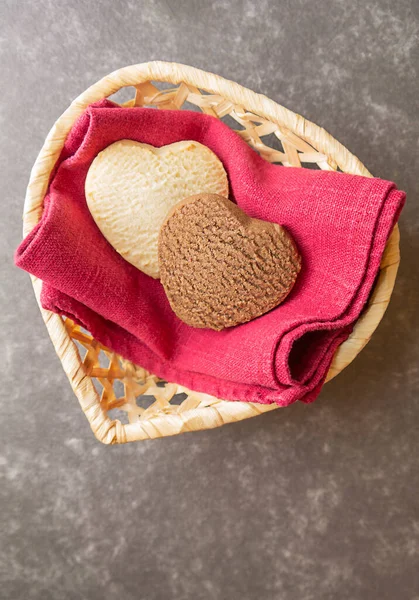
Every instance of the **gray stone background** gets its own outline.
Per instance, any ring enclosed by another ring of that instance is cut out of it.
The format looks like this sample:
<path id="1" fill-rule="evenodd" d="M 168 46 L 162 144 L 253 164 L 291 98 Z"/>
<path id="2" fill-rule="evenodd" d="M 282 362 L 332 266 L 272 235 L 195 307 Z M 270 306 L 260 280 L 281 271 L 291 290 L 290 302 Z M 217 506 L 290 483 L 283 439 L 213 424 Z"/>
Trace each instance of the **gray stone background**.
<path id="1" fill-rule="evenodd" d="M 0 475 L 0 597 L 5 599 L 68 600 L 270 599 L 293 600 L 419 600 L 419 350 L 418 346 L 419 252 L 419 84 L 419 4 L 417 0 L 379 1 L 213 1 L 94 2 L 50 0 L 0 1 L 1 52 L 1 168 L 2 172 L 1 251 L 1 366 Z M 76 95 L 105 74 L 121 66 L 153 59 L 173 60 L 211 70 L 265 94 L 324 127 L 358 156 L 375 175 L 395 181 L 409 196 L 401 221 L 402 264 L 391 306 L 369 345 L 349 368 L 325 388 L 314 406 L 299 405 L 217 430 L 118 447 L 105 447 L 96 442 L 62 371 L 38 311 L 28 276 L 13 267 L 12 254 L 21 237 L 21 213 L 29 172 L 49 128 Z"/>

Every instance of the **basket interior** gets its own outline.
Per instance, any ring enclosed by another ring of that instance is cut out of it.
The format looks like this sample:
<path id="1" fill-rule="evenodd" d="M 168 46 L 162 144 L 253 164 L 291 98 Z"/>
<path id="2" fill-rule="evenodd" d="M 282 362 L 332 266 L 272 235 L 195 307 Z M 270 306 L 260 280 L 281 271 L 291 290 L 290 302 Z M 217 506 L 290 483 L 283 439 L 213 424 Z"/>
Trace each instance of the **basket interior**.
<path id="1" fill-rule="evenodd" d="M 123 424 L 150 421 L 157 417 L 170 414 L 185 416 L 198 408 L 212 407 L 216 416 L 218 404 L 226 402 L 212 396 L 195 392 L 176 384 L 164 381 L 99 344 L 92 336 L 69 319 L 65 319 L 65 326 L 68 334 L 76 344 L 87 375 L 91 378 L 100 398 L 101 408 L 109 418 L 118 420 Z M 109 99 L 125 107 L 144 106 L 165 109 L 185 109 L 204 112 L 220 119 L 234 130 L 266 160 L 288 166 L 327 170 L 339 170 L 336 163 L 289 130 L 247 111 L 243 106 L 233 104 L 219 95 L 211 94 L 185 83 L 175 86 L 163 83 L 146 82 L 134 87 L 123 87 Z M 248 405 L 250 416 L 271 410 L 273 405 Z"/>

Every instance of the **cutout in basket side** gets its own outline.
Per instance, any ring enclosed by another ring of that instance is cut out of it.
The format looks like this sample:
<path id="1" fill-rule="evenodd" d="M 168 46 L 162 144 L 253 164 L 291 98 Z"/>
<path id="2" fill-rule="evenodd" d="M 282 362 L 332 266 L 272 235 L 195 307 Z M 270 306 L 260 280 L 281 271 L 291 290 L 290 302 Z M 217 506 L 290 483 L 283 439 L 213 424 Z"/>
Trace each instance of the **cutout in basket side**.
<path id="1" fill-rule="evenodd" d="M 264 145 L 274 150 L 281 152 L 285 152 L 283 145 L 281 141 L 275 134 L 276 133 L 270 133 L 270 134 L 262 136 L 260 138 Z"/>
<path id="2" fill-rule="evenodd" d="M 83 362 L 86 356 L 88 351 L 86 347 L 81 344 L 78 340 L 73 340 L 74 343 L 78 351 L 81 361 L 82 362 Z"/>
<path id="3" fill-rule="evenodd" d="M 225 114 L 221 119 L 222 122 L 229 126 L 232 130 L 238 131 L 242 131 L 246 128 L 229 114 Z"/>
<path id="4" fill-rule="evenodd" d="M 170 402 L 170 404 L 176 406 L 180 406 L 188 397 L 189 396 L 185 393 L 179 393 L 174 395 Z"/>
<path id="5" fill-rule="evenodd" d="M 115 408 L 108 411 L 108 417 L 112 420 L 118 420 L 123 424 L 127 424 L 130 422 L 129 419 L 128 414 L 126 411 L 119 408 Z"/>
<path id="6" fill-rule="evenodd" d="M 307 169 L 314 170 L 320 170 L 320 168 L 316 162 L 303 162 L 302 160 L 302 166 Z"/>
<path id="7" fill-rule="evenodd" d="M 181 109 L 182 110 L 188 110 L 193 112 L 200 113 L 202 112 L 200 108 L 196 105 L 191 103 L 187 100 L 182 104 Z"/>
<path id="8" fill-rule="evenodd" d="M 171 90 L 176 87 L 179 87 L 174 84 L 169 82 L 155 81 L 150 82 L 158 89 L 162 91 L 165 90 Z"/>
<path id="9" fill-rule="evenodd" d="M 122 106 L 125 105 L 134 99 L 135 95 L 135 88 L 132 86 L 128 86 L 121 88 L 115 93 L 108 97 L 109 100 L 118 104 Z"/>
<path id="10" fill-rule="evenodd" d="M 141 408 L 146 409 L 148 409 L 156 400 L 154 396 L 148 395 L 141 395 L 136 398 L 136 405 Z"/>

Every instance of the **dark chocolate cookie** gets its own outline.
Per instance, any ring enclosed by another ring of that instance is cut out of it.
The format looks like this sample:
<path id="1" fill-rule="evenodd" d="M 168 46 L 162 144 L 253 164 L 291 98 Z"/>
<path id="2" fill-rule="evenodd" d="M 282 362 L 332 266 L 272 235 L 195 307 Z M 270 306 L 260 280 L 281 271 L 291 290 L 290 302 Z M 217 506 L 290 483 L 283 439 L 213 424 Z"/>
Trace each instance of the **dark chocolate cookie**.
<path id="1" fill-rule="evenodd" d="M 291 291 L 301 267 L 301 259 L 292 237 L 282 226 L 249 217 L 235 204 L 224 197 L 212 194 L 199 194 L 181 201 L 171 212 L 161 228 L 159 238 L 159 255 L 160 277 L 172 309 L 181 320 L 194 327 L 219 330 L 247 322 L 266 313 L 282 302 Z"/>

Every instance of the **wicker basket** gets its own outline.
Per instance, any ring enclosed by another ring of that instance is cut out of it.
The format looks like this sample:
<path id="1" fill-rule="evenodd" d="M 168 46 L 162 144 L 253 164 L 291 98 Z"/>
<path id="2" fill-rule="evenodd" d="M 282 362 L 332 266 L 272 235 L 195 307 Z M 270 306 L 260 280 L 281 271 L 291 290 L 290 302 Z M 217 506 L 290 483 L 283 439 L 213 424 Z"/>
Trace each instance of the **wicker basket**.
<path id="1" fill-rule="evenodd" d="M 240 135 L 268 161 L 299 167 L 305 166 L 371 176 L 361 162 L 324 130 L 268 99 L 221 77 L 184 65 L 156 61 L 127 67 L 114 72 L 93 85 L 77 98 L 53 126 L 33 167 L 26 195 L 24 213 L 24 235 L 28 234 L 41 218 L 44 199 L 51 171 L 60 153 L 67 135 L 74 122 L 89 104 L 114 94 L 122 88 L 132 86 L 135 96 L 123 106 L 154 106 L 160 109 L 198 108 L 233 125 Z M 159 378 L 104 347 L 74 323 L 39 307 L 55 348 L 74 391 L 97 439 L 108 444 L 168 436 L 190 431 L 212 428 L 274 410 L 278 406 L 239 402 L 230 402 L 190 390 L 176 384 L 163 382 Z M 376 285 L 367 307 L 356 324 L 352 334 L 337 350 L 327 376 L 328 381 L 345 368 L 365 346 L 383 316 L 391 296 L 399 263 L 399 232 L 396 226 L 387 244 Z M 42 281 L 32 277 L 36 297 L 39 303 Z"/>

